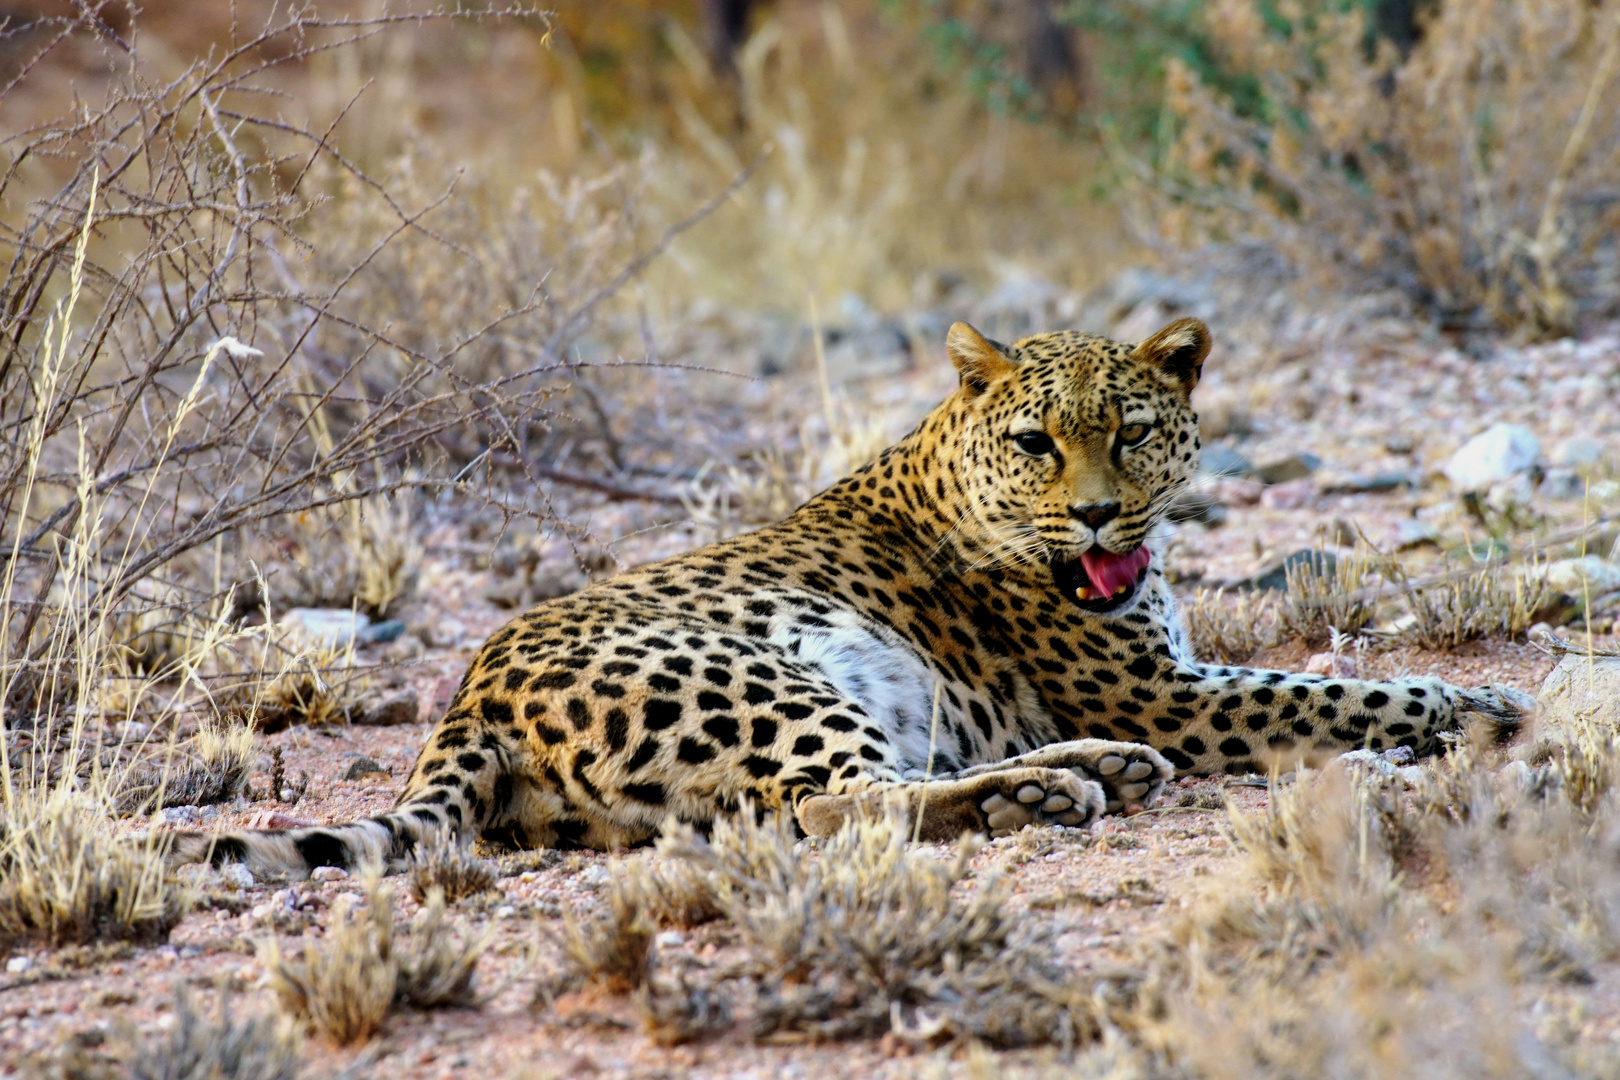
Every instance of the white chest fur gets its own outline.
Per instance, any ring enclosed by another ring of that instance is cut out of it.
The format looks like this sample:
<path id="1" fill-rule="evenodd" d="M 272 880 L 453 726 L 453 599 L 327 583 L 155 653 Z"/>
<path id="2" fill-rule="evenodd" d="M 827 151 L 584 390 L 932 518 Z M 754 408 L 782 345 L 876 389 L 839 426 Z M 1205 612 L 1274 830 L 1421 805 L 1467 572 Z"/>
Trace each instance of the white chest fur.
<path id="1" fill-rule="evenodd" d="M 912 771 L 922 775 L 928 756 L 935 673 L 912 648 L 885 627 L 870 624 L 852 612 L 836 612 L 824 617 L 829 626 L 802 627 L 787 617 L 775 620 L 769 640 L 821 675 L 843 695 L 859 703 L 876 726 L 886 733 L 902 774 Z M 948 731 L 952 718 L 942 694 L 939 730 Z"/>

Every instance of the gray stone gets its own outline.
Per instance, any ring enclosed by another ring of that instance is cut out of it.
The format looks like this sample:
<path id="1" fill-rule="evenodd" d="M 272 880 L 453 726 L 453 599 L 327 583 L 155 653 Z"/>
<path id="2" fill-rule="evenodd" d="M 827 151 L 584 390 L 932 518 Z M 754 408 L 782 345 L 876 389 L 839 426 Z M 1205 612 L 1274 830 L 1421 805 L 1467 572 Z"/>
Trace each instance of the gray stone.
<path id="1" fill-rule="evenodd" d="M 1307 565 L 1313 566 L 1319 574 L 1330 572 L 1336 568 L 1336 557 L 1333 552 L 1307 549 L 1292 553 L 1279 562 L 1238 583 L 1237 587 L 1242 589 L 1282 591 L 1287 589 L 1287 576 L 1290 569 Z"/>
<path id="2" fill-rule="evenodd" d="M 344 780 L 355 780 L 364 776 L 381 773 L 386 774 L 387 770 L 378 762 L 371 758 L 360 756 L 352 761 L 344 776 Z"/>
<path id="3" fill-rule="evenodd" d="M 1268 486 L 1308 477 L 1320 467 L 1321 459 L 1313 454 L 1304 451 L 1260 467 L 1253 474 Z"/>
<path id="4" fill-rule="evenodd" d="M 1201 491 L 1184 491 L 1173 499 L 1165 514 L 1171 522 L 1197 521 L 1212 527 L 1224 524 L 1229 515 L 1227 507 L 1209 493 Z"/>
<path id="5" fill-rule="evenodd" d="M 229 888 L 240 891 L 250 890 L 254 887 L 255 881 L 251 872 L 245 864 L 239 863 L 229 863 L 220 868 L 220 876 L 223 883 Z"/>
<path id="6" fill-rule="evenodd" d="M 1405 550 L 1429 544 L 1437 543 L 1440 535 L 1438 529 L 1430 523 L 1413 518 L 1400 520 L 1395 529 L 1395 545 L 1397 550 Z"/>
<path id="7" fill-rule="evenodd" d="M 417 693 L 413 690 L 407 690 L 384 700 L 355 719 L 354 723 L 365 726 L 397 726 L 416 723 L 420 714 L 420 703 Z"/>
<path id="8" fill-rule="evenodd" d="M 1250 475 L 1255 471 L 1252 463 L 1242 454 L 1224 443 L 1217 442 L 1203 448 L 1201 454 L 1201 471 L 1216 477 L 1227 476 L 1242 477 Z"/>
<path id="9" fill-rule="evenodd" d="M 1541 708 L 1535 724 L 1538 737 L 1568 740 L 1590 731 L 1606 738 L 1620 732 L 1620 656 L 1592 655 L 1571 649 L 1544 682 L 1538 697 Z"/>
<path id="10" fill-rule="evenodd" d="M 203 820 L 202 807 L 194 805 L 164 807 L 157 814 L 159 822 L 171 825 L 200 825 Z"/>
<path id="11" fill-rule="evenodd" d="M 1539 441 L 1533 432 L 1523 426 L 1499 423 L 1471 439 L 1452 456 L 1445 467 L 1445 474 L 1452 484 L 1461 491 L 1485 491 L 1500 482 L 1526 472 L 1534 465 L 1540 453 Z"/>
<path id="12" fill-rule="evenodd" d="M 373 623 L 366 627 L 358 634 L 357 639 L 360 644 L 375 644 L 391 642 L 404 634 L 406 627 L 402 619 L 389 619 L 379 622 Z"/>
<path id="13" fill-rule="evenodd" d="M 1410 488 L 1416 486 L 1416 481 L 1412 474 L 1405 472 L 1385 472 L 1364 476 L 1350 476 L 1322 486 L 1324 494 L 1344 494 L 1377 493 L 1392 491 L 1403 487 Z"/>
<path id="14" fill-rule="evenodd" d="M 1551 589 L 1580 600 L 1587 597 L 1595 598 L 1620 590 L 1620 567 L 1596 556 L 1589 555 L 1582 558 L 1558 560 L 1546 568 L 1546 582 Z"/>
<path id="15" fill-rule="evenodd" d="M 370 625 L 369 616 L 345 609 L 293 608 L 284 613 L 280 621 L 283 627 L 308 645 L 332 648 L 341 648 L 356 640 Z"/>
<path id="16" fill-rule="evenodd" d="M 1586 436 L 1572 436 L 1560 442 L 1551 452 L 1550 459 L 1553 465 L 1578 470 L 1591 467 L 1599 463 L 1605 457 L 1605 448 L 1599 441 Z"/>
<path id="17" fill-rule="evenodd" d="M 1384 447 L 1389 453 L 1404 455 L 1411 454 L 1416 448 L 1415 440 L 1411 436 L 1404 434 L 1394 434 L 1384 440 Z"/>
<path id="18" fill-rule="evenodd" d="M 1547 498 L 1563 501 L 1579 500 L 1585 496 L 1588 484 L 1576 469 L 1565 467 L 1555 467 L 1548 470 L 1540 486 L 1540 493 Z"/>

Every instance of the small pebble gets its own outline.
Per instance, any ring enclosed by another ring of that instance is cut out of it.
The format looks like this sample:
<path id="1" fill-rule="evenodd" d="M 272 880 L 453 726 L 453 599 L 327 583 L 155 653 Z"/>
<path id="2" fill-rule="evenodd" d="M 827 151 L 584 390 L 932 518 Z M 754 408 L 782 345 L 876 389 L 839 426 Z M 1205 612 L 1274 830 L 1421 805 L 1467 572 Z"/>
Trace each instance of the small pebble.
<path id="1" fill-rule="evenodd" d="M 1329 652 L 1310 655 L 1304 670 L 1308 674 L 1322 675 L 1335 678 L 1353 678 L 1356 674 L 1356 665 L 1353 657 Z"/>
<path id="2" fill-rule="evenodd" d="M 254 887 L 255 881 L 251 872 L 245 864 L 239 863 L 228 863 L 219 870 L 221 879 L 226 886 L 235 890 L 248 890 Z"/>
<path id="3" fill-rule="evenodd" d="M 685 944 L 684 935 L 677 931 L 667 930 L 656 934 L 655 943 L 661 947 L 676 947 Z"/>
<path id="4" fill-rule="evenodd" d="M 502 918 L 502 919 L 514 917 L 517 913 L 517 908 L 512 905 L 500 905 L 495 909 L 494 914 L 497 918 Z"/>
<path id="5" fill-rule="evenodd" d="M 32 959 L 26 956 L 17 956 L 8 960 L 6 966 L 6 971 L 11 974 L 23 973 L 29 970 L 32 966 Z"/>
<path id="6" fill-rule="evenodd" d="M 317 882 L 327 882 L 345 879 L 350 876 L 346 870 L 333 866 L 321 866 L 313 869 L 310 874 L 310 879 Z"/>
<path id="7" fill-rule="evenodd" d="M 202 808 L 194 805 L 164 807 L 158 813 L 158 820 L 164 824 L 175 825 L 194 825 L 201 824 L 203 819 Z"/>

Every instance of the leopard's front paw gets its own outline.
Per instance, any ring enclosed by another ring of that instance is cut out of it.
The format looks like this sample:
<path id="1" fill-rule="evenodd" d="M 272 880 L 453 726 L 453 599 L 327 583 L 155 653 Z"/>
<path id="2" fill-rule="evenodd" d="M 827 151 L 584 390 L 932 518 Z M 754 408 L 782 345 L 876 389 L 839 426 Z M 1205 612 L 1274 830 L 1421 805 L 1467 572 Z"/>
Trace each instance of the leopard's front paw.
<path id="1" fill-rule="evenodd" d="M 1529 724 L 1539 710 L 1539 703 L 1531 694 L 1499 683 L 1466 689 L 1458 689 L 1454 712 L 1458 728 L 1464 727 L 1471 721 L 1481 722 L 1494 742 L 1508 742 Z"/>
<path id="2" fill-rule="evenodd" d="M 1147 806 L 1153 802 L 1174 774 L 1174 769 L 1164 757 L 1150 747 L 1134 744 L 1117 744 L 1117 752 L 1102 753 L 1087 771 L 1088 778 L 1097 779 L 1104 787 L 1106 812 L 1114 813 L 1132 806 Z"/>
<path id="3" fill-rule="evenodd" d="M 1076 826 L 1088 824 L 1103 812 L 1106 801 L 1102 786 L 1072 770 L 1039 768 L 1024 768 L 989 774 L 977 779 L 975 796 L 991 836 L 1002 836 L 1030 824 Z"/>

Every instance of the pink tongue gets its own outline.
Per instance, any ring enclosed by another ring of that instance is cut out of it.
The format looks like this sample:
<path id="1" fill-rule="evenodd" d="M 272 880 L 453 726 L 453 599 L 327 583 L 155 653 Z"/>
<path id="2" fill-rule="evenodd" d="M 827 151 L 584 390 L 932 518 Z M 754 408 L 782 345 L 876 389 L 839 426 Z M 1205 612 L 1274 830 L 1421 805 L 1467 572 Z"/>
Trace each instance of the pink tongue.
<path id="1" fill-rule="evenodd" d="M 1116 554 L 1096 546 L 1082 553 L 1081 562 L 1091 583 L 1092 589 L 1103 597 L 1111 597 L 1123 587 L 1129 587 L 1134 583 L 1138 574 L 1149 564 L 1151 556 L 1147 548 L 1143 545 L 1126 554 Z"/>

